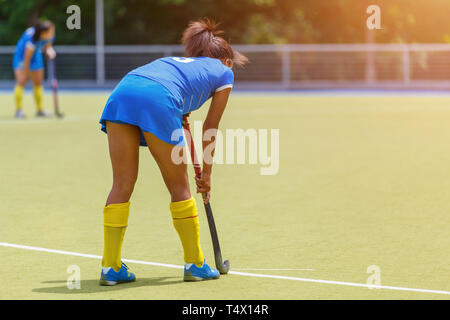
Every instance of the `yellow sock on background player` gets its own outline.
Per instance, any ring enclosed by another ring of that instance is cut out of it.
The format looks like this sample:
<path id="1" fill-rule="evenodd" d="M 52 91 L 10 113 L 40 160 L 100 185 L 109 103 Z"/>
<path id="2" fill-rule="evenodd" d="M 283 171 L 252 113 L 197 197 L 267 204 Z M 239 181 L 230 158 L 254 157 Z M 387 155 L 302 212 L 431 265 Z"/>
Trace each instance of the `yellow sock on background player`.
<path id="1" fill-rule="evenodd" d="M 33 87 L 34 93 L 34 95 L 36 103 L 38 113 L 42 113 L 43 111 L 43 86 L 41 85 L 36 85 Z"/>
<path id="2" fill-rule="evenodd" d="M 23 95 L 24 87 L 19 85 L 16 85 L 14 91 L 14 95 L 16 110 L 21 110 L 22 108 Z"/>
<path id="3" fill-rule="evenodd" d="M 199 228 L 199 221 L 196 203 L 193 197 L 183 201 L 171 202 L 170 206 L 170 210 L 172 214 L 173 224 L 181 240 L 184 251 L 184 257 L 185 263 L 192 263 L 199 267 L 203 266 L 204 258 L 200 243 Z"/>

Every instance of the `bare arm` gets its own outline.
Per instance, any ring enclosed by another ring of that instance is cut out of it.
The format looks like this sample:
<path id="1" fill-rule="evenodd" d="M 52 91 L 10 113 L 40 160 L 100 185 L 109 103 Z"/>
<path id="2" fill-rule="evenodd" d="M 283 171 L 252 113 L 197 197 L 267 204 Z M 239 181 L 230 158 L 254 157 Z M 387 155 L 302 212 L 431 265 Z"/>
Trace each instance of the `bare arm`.
<path id="1" fill-rule="evenodd" d="M 44 50 L 46 54 L 50 59 L 54 59 L 56 57 L 56 53 L 53 47 L 51 42 L 49 42 L 45 45 Z"/>
<path id="2" fill-rule="evenodd" d="M 203 125 L 203 138 L 208 131 L 210 138 L 212 139 L 208 140 L 202 139 L 203 151 L 203 164 L 202 177 L 197 180 L 197 192 L 201 193 L 204 192 L 209 192 L 210 188 L 210 177 L 212 169 L 212 156 L 214 155 L 215 143 L 215 139 L 220 121 L 228 101 L 231 90 L 231 88 L 228 88 L 218 92 L 213 95 L 211 104 L 207 115 Z M 209 193 L 206 200 L 209 201 Z"/>
<path id="3" fill-rule="evenodd" d="M 24 58 L 23 64 L 24 62 L 23 69 L 24 75 L 27 79 L 28 77 L 29 69 L 31 58 L 33 55 L 35 50 L 36 49 L 30 46 L 26 46 Z"/>
<path id="4" fill-rule="evenodd" d="M 212 166 L 212 158 L 208 159 L 209 154 L 205 154 L 205 150 L 212 142 L 214 147 L 215 145 L 216 130 L 218 129 L 219 124 L 227 103 L 231 89 L 225 89 L 214 94 L 209 110 L 203 125 L 203 137 L 207 131 L 211 129 L 216 129 L 211 131 L 211 140 L 209 141 L 202 140 L 204 154 L 203 159 L 203 171 L 211 174 Z M 211 157 L 214 153 L 214 148 L 210 148 L 211 152 L 210 153 Z"/>

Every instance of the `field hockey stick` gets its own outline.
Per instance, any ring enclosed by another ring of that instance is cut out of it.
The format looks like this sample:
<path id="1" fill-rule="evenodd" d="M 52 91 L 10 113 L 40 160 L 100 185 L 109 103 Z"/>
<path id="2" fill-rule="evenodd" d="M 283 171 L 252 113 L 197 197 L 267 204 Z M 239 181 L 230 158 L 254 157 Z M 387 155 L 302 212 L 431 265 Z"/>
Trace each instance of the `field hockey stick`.
<path id="1" fill-rule="evenodd" d="M 204 203 L 207 196 L 206 192 L 202 193 L 203 200 L 208 222 L 213 245 L 214 254 L 215 258 L 215 263 L 216 267 L 221 274 L 227 274 L 229 270 L 230 265 L 228 259 L 223 262 L 216 228 L 210 202 Z M 192 160 L 196 178 L 200 178 L 202 170 L 200 165 L 195 151 L 194 144 L 190 129 L 189 123 L 187 119 L 188 115 L 183 115 L 183 127 L 186 131 L 188 136 L 190 149 L 191 158 Z"/>
<path id="2" fill-rule="evenodd" d="M 64 115 L 60 112 L 59 107 L 57 92 L 58 90 L 58 82 L 56 76 L 56 72 L 55 59 L 50 59 L 49 57 L 48 61 L 49 73 L 51 79 L 51 83 L 53 91 L 53 95 L 54 107 L 55 114 L 58 118 L 62 118 Z"/>

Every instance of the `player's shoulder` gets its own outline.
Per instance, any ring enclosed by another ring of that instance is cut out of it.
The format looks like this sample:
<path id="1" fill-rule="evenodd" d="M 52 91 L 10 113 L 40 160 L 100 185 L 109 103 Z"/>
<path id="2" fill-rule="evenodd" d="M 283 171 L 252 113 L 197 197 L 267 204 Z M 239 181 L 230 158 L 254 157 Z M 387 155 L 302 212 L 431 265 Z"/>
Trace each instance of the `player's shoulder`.
<path id="1" fill-rule="evenodd" d="M 170 56 L 157 59 L 152 63 L 155 69 L 161 68 L 165 68 L 165 63 L 176 66 L 181 71 L 190 74 L 188 73 L 204 72 L 208 73 L 211 79 L 233 78 L 234 76 L 232 69 L 224 65 L 219 59 L 208 57 L 184 57 Z"/>
<path id="2" fill-rule="evenodd" d="M 33 27 L 28 27 L 23 33 L 20 39 L 19 38 L 19 42 L 23 43 L 27 43 L 31 45 L 34 45 L 33 36 L 35 33 L 35 28 Z"/>
<path id="3" fill-rule="evenodd" d="M 35 32 L 35 28 L 34 27 L 30 27 L 26 29 L 23 35 L 26 37 L 30 37 L 29 38 L 33 37 L 33 36 Z"/>
<path id="4" fill-rule="evenodd" d="M 209 64 L 218 68 L 222 69 L 227 68 L 219 59 L 210 57 L 195 57 L 197 58 L 192 58 L 201 61 L 207 64 Z"/>
<path id="5" fill-rule="evenodd" d="M 219 59 L 207 57 L 199 57 L 195 59 L 199 59 L 207 64 L 210 71 L 217 74 L 219 76 L 221 76 L 225 74 L 233 74 L 233 70 L 227 66 L 222 63 Z"/>
<path id="6" fill-rule="evenodd" d="M 156 60 L 158 61 L 162 61 L 189 65 L 192 63 L 198 63 L 203 64 L 216 65 L 219 60 L 207 57 L 192 57 L 172 56 L 166 56 L 168 57 L 163 57 Z"/>

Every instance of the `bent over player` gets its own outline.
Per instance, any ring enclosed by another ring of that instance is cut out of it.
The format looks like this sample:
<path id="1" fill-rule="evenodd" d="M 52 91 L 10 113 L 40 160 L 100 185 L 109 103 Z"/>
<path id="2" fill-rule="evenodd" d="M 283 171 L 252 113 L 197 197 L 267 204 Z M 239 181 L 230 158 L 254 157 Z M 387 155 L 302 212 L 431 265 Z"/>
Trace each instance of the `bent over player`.
<path id="1" fill-rule="evenodd" d="M 44 79 L 44 62 L 42 54 L 43 49 L 50 59 L 54 59 L 56 55 L 52 45 L 54 39 L 55 31 L 54 24 L 50 21 L 43 21 L 38 23 L 34 26 L 29 28 L 23 33 L 16 46 L 13 58 L 13 67 L 16 83 L 14 91 L 14 95 L 16 107 L 15 118 L 24 118 L 25 115 L 22 109 L 23 91 L 29 77 L 31 78 L 33 84 L 34 92 L 37 108 L 36 116 L 40 117 L 48 115 L 43 108 L 43 88 L 42 84 Z"/>
<path id="2" fill-rule="evenodd" d="M 100 285 L 113 285 L 136 280 L 135 276 L 121 260 L 121 248 L 128 221 L 130 200 L 138 174 L 139 146 L 147 146 L 158 165 L 171 198 L 170 208 L 174 226 L 180 238 L 184 251 L 184 281 L 196 281 L 219 278 L 219 272 L 207 265 L 201 248 L 199 234 L 199 222 L 196 203 L 190 192 L 186 163 L 177 164 L 173 162 L 171 156 L 174 145 L 184 145 L 183 137 L 173 133 L 182 130 L 182 116 L 198 109 L 212 96 L 211 104 L 203 126 L 203 131 L 217 129 L 234 83 L 233 64 L 241 66 L 247 62 L 247 58 L 231 48 L 216 29 L 216 25 L 208 20 L 202 20 L 191 23 L 184 33 L 182 42 L 185 46 L 185 57 L 167 57 L 159 59 L 129 72 L 114 89 L 107 102 L 100 120 L 102 130 L 107 133 L 113 173 L 113 185 L 108 197 L 103 211 L 104 223 L 104 249 Z M 211 165 L 204 161 L 201 178 L 197 180 L 197 193 L 209 192 L 210 186 Z"/>

